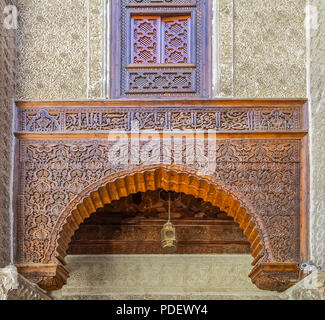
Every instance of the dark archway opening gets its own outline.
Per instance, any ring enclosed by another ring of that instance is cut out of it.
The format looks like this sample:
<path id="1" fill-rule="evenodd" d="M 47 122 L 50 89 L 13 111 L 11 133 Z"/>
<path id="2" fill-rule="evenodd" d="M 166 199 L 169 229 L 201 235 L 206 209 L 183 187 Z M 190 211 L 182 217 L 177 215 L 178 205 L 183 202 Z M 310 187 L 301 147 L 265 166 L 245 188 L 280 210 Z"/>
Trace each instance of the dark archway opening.
<path id="1" fill-rule="evenodd" d="M 162 189 L 153 191 L 139 192 L 113 201 L 100 208 L 81 224 L 79 228 L 73 236 L 67 253 L 71 255 L 77 254 L 81 255 L 98 254 L 163 254 L 160 236 L 161 228 L 168 218 L 168 192 Z M 224 253 L 243 254 L 252 254 L 250 244 L 239 225 L 229 216 L 218 207 L 200 198 L 178 192 L 170 191 L 171 199 L 171 217 L 176 229 L 178 244 L 176 254 L 220 254 Z"/>

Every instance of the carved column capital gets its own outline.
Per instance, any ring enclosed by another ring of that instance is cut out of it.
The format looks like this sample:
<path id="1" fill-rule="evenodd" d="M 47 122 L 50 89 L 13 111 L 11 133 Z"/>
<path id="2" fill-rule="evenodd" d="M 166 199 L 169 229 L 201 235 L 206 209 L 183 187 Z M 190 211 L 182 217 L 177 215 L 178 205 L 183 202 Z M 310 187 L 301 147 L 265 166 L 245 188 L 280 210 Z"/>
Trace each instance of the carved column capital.
<path id="1" fill-rule="evenodd" d="M 65 268 L 61 265 L 55 264 L 27 264 L 25 265 L 17 265 L 18 271 L 25 277 L 30 281 L 38 285 L 42 289 L 46 291 L 51 291 L 61 289 L 64 284 L 66 284 L 67 279 L 69 275 Z"/>
<path id="2" fill-rule="evenodd" d="M 261 263 L 256 265 L 252 271 L 249 276 L 254 284 L 259 288 L 263 290 L 268 290 L 282 292 L 284 291 L 299 281 L 299 272 L 298 263 Z"/>

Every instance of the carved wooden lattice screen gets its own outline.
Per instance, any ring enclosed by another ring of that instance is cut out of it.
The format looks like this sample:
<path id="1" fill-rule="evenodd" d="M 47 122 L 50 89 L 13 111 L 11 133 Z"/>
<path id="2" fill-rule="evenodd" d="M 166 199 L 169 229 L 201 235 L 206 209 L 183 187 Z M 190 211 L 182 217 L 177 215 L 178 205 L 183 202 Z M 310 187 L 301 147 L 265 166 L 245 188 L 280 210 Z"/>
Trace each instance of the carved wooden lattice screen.
<path id="1" fill-rule="evenodd" d="M 131 62 L 140 64 L 153 63 L 190 63 L 190 49 L 191 45 L 190 32 L 190 16 L 173 17 L 163 18 L 159 16 L 133 16 L 131 22 L 131 38 L 132 42 L 131 49 Z"/>
<path id="2" fill-rule="evenodd" d="M 163 56 L 162 59 L 163 63 L 190 63 L 190 49 L 191 45 L 190 41 L 191 37 L 190 28 L 190 17 L 163 18 L 162 28 L 163 28 L 162 34 L 163 36 L 163 48 L 162 52 Z"/>
<path id="3" fill-rule="evenodd" d="M 167 98 L 182 97 L 205 98 L 209 97 L 211 88 L 210 47 L 210 21 L 209 17 L 211 1 L 201 0 L 188 0 L 150 1 L 120 0 L 113 3 L 112 40 L 112 51 L 111 94 L 112 98 L 139 97 L 162 97 Z"/>
<path id="4" fill-rule="evenodd" d="M 160 17 L 153 16 L 151 17 L 145 17 L 138 16 L 132 17 L 132 21 L 131 34 L 132 44 L 131 48 L 132 52 L 131 54 L 133 63 L 156 63 L 160 62 L 160 29 L 161 21 Z"/>

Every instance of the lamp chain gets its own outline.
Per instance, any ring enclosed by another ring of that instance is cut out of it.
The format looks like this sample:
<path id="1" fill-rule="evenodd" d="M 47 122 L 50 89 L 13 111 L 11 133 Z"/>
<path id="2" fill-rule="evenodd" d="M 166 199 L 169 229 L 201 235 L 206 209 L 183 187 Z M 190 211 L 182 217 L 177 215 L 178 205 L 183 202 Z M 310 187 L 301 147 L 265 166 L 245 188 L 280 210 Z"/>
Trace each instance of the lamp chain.
<path id="1" fill-rule="evenodd" d="M 170 222 L 170 215 L 171 217 L 170 208 L 170 193 L 167 194 L 169 194 L 168 209 L 168 222 Z"/>

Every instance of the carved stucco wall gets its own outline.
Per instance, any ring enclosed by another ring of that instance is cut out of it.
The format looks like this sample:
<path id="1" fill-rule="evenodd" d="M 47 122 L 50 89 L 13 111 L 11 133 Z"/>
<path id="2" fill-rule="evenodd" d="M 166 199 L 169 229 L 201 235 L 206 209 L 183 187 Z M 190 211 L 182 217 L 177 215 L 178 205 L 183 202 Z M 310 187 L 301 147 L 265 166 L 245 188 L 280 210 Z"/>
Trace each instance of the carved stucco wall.
<path id="1" fill-rule="evenodd" d="M 10 195 L 11 177 L 11 163 L 13 139 L 12 130 L 13 107 L 14 85 L 15 44 L 15 30 L 6 29 L 1 18 L 0 29 L 0 129 L 1 127 L 0 134 L 0 268 L 4 267 L 10 263 L 10 235 L 11 237 L 10 226 L 10 203 L 11 199 Z M 13 3 L 13 1 L 5 0 L 0 0 L 0 9 L 1 17 L 6 17 L 3 13 L 6 5 Z"/>
<path id="2" fill-rule="evenodd" d="M 16 99 L 21 100 L 79 100 L 95 98 L 102 98 L 104 94 L 104 80 L 105 76 L 104 67 L 105 60 L 104 55 L 104 0 L 56 0 L 52 1 L 42 0 L 18 0 L 19 19 L 18 44 L 18 62 Z"/>
<path id="3" fill-rule="evenodd" d="M 235 0 L 234 15 L 234 65 L 235 75 L 234 84 L 235 96 L 240 97 L 306 97 L 306 91 L 306 42 L 304 25 L 306 0 Z"/>
<path id="4" fill-rule="evenodd" d="M 248 277 L 251 267 L 252 257 L 248 255 L 109 255 L 95 256 L 68 256 L 66 259 L 70 277 L 67 284 L 59 291 L 53 292 L 53 297 L 59 299 L 177 299 L 278 299 L 279 293 L 261 290 L 254 286 Z"/>
<path id="5" fill-rule="evenodd" d="M 215 11 L 213 28 L 214 40 L 214 81 L 213 92 L 214 96 L 245 97 L 306 97 L 305 38 L 304 20 L 306 0 L 257 0 L 214 0 Z M 20 12 L 18 45 L 19 57 L 17 100 L 45 100 L 100 99 L 106 97 L 107 69 L 106 49 L 107 27 L 106 14 L 108 10 L 105 0 L 18 0 Z"/>
<path id="6" fill-rule="evenodd" d="M 325 2 L 322 0 L 311 0 L 310 3 L 312 6 L 310 12 L 312 15 L 310 21 L 310 47 L 311 51 L 310 60 L 310 129 L 310 147 L 311 169 L 311 198 L 310 196 L 311 229 L 312 259 L 315 264 L 325 270 L 325 201 L 324 197 L 325 193 Z"/>

